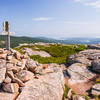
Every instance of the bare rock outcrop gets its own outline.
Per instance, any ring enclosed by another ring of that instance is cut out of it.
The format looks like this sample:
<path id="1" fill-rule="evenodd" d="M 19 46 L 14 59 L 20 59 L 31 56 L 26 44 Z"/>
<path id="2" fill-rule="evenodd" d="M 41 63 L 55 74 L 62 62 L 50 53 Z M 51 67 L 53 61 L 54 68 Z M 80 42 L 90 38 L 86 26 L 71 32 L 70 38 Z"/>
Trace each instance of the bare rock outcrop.
<path id="1" fill-rule="evenodd" d="M 99 47 L 95 47 L 93 44 L 92 46 L 94 46 L 93 49 L 91 46 L 91 50 L 90 48 L 80 52 L 76 54 L 72 55 L 68 57 L 67 58 L 67 67 L 68 65 L 67 69 L 66 74 L 67 72 L 67 79 L 66 84 L 76 91 L 76 92 L 81 94 L 82 93 L 88 94 L 90 96 L 89 100 L 91 100 L 91 98 L 90 93 L 93 97 L 94 96 L 93 100 L 97 100 L 95 98 L 96 95 L 98 97 L 100 94 L 100 83 L 99 85 L 100 81 L 98 84 L 94 84 L 96 83 L 96 79 L 99 77 L 100 77 L 100 49 L 99 51 L 100 47 L 99 45 Z M 78 96 L 72 96 L 72 100 L 84 100 L 84 97 L 83 99 L 80 95 Z M 91 89 L 91 93 L 86 91 L 90 91 Z M 88 86 L 89 85 L 91 86 Z"/>
<path id="2" fill-rule="evenodd" d="M 71 64 L 73 65 L 69 66 L 67 70 L 70 77 L 69 82 L 71 84 L 82 82 L 84 82 L 91 78 L 95 76 L 95 74 L 94 74 L 90 71 L 89 70 L 85 64 L 78 63 L 74 63 L 76 64 Z"/>
<path id="3" fill-rule="evenodd" d="M 99 49 L 100 51 L 100 44 L 90 44 L 92 45 L 88 45 L 87 48 L 90 49 Z"/>
<path id="4" fill-rule="evenodd" d="M 40 55 L 42 57 L 50 57 L 52 56 L 48 53 L 44 51 L 39 51 L 33 50 L 29 48 L 23 48 L 22 51 L 25 51 L 23 52 L 29 56 L 36 55 Z"/>
<path id="5" fill-rule="evenodd" d="M 100 50 L 91 49 L 87 49 L 87 50 L 82 51 L 77 54 L 69 56 L 68 58 L 67 56 L 67 63 L 70 65 L 74 63 L 80 63 L 88 65 L 86 66 L 91 66 L 91 62 L 94 60 L 100 59 Z"/>
<path id="6" fill-rule="evenodd" d="M 92 70 L 96 72 L 99 72 L 100 74 L 100 59 L 98 60 L 94 60 L 92 63 Z"/>
<path id="7" fill-rule="evenodd" d="M 25 100 L 27 97 L 27 100 L 61 100 L 62 98 L 64 86 L 64 79 L 63 74 L 61 68 L 57 67 L 55 67 L 53 71 L 54 72 L 49 73 L 39 77 L 39 79 L 34 79 L 30 81 L 25 84 L 26 85 L 22 92 L 17 99 L 18 100 Z"/>
<path id="8" fill-rule="evenodd" d="M 16 83 L 8 83 L 10 84 L 3 83 L 3 90 L 6 92 L 10 93 L 14 93 L 19 92 L 19 85 Z"/>
<path id="9" fill-rule="evenodd" d="M 52 64 L 39 64 L 38 62 L 34 61 L 27 56 L 26 55 L 22 55 L 18 52 L 14 50 L 10 49 L 12 50 L 8 51 L 4 49 L 0 49 L 0 85 L 1 83 L 0 92 L 0 100 L 36 100 L 61 100 L 63 95 L 64 89 L 64 83 L 65 85 L 64 77 L 62 69 L 65 67 L 63 65 L 61 69 L 60 67 L 61 67 L 60 65 Z"/>
<path id="10" fill-rule="evenodd" d="M 19 94 L 19 92 L 13 93 L 2 92 L 4 91 L 0 92 L 0 100 L 16 100 L 16 98 Z"/>

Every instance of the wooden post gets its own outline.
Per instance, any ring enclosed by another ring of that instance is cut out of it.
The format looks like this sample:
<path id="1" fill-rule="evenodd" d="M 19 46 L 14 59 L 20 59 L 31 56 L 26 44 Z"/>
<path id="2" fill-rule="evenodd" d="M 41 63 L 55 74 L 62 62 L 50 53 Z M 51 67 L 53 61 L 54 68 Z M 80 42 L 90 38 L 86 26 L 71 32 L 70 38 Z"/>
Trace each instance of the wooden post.
<path id="1" fill-rule="evenodd" d="M 10 34 L 13 34 L 15 32 L 10 32 L 9 29 L 10 31 L 9 26 L 9 22 L 7 21 L 6 20 L 3 24 L 3 30 L 2 34 L 5 35 L 6 35 L 6 41 L 5 39 L 6 43 L 6 49 L 9 50 L 10 50 Z"/>
<path id="2" fill-rule="evenodd" d="M 9 50 L 10 50 L 10 37 L 9 26 L 9 22 L 7 21 L 6 20 L 3 24 L 4 33 L 6 33 L 6 49 Z"/>
<path id="3" fill-rule="evenodd" d="M 6 49 L 9 50 L 10 50 L 10 35 L 8 31 L 8 34 L 6 36 Z"/>

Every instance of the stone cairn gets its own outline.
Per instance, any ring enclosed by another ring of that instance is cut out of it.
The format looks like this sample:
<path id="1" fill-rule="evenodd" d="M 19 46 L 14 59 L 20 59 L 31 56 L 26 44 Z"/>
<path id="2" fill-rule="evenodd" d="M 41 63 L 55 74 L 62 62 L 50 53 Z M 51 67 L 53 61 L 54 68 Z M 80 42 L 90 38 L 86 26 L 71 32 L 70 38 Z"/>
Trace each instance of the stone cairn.
<path id="1" fill-rule="evenodd" d="M 44 96 L 45 96 L 45 98 L 50 98 L 50 99 L 48 99 L 48 100 L 51 100 L 51 98 L 55 98 L 55 100 L 60 100 L 63 94 L 63 87 L 64 87 L 64 84 L 65 82 L 64 82 L 64 76 L 63 76 L 63 73 L 60 67 L 59 67 L 59 65 L 56 64 L 40 64 L 38 62 L 34 61 L 31 59 L 29 58 L 29 56 L 26 55 L 21 55 L 21 54 L 15 50 L 12 49 L 9 51 L 4 49 L 0 49 L 0 100 L 40 100 L 40 98 L 44 98 Z M 30 89 L 30 87 L 33 87 L 34 89 L 33 90 L 26 90 L 24 89 L 26 87 L 28 89 L 29 88 Z M 42 97 L 41 97 L 42 92 L 39 91 L 47 91 L 47 92 L 45 93 L 45 95 L 42 95 Z M 44 86 L 47 83 L 48 84 L 50 83 L 50 80 L 53 84 L 47 86 Z M 44 90 L 41 90 L 42 88 L 39 86 L 44 85 L 42 86 L 44 88 Z M 56 88 L 55 89 L 52 88 L 50 88 L 51 86 L 51 85 Z M 49 90 L 51 91 L 51 93 L 49 93 L 49 95 L 47 95 Z M 55 96 L 52 97 L 50 94 L 54 95 L 55 94 Z M 27 84 L 30 81 L 30 82 L 33 82 L 27 85 Z M 38 88 L 39 87 L 40 89 L 37 90 L 36 88 Z M 34 94 L 36 92 L 36 93 L 39 93 L 39 94 Z M 56 78 L 56 79 L 53 79 L 53 77 Z M 27 99 L 26 98 L 25 95 L 27 96 Z M 37 85 L 40 85 L 37 87 Z M 48 91 L 47 91 L 47 88 L 48 88 Z M 31 92 L 31 94 L 28 93 Z M 58 94 L 61 94 L 60 96 Z M 47 100 L 47 99 L 44 99 L 44 100 Z M 59 79 L 57 80 L 57 78 Z M 35 81 L 37 81 L 36 83 Z M 46 81 L 46 83 L 44 81 Z M 25 92 L 27 93 L 25 94 Z M 32 95 L 33 97 L 31 97 Z M 52 100 L 54 100 L 54 99 L 52 99 Z M 50 97 L 47 96 L 50 96 Z"/>

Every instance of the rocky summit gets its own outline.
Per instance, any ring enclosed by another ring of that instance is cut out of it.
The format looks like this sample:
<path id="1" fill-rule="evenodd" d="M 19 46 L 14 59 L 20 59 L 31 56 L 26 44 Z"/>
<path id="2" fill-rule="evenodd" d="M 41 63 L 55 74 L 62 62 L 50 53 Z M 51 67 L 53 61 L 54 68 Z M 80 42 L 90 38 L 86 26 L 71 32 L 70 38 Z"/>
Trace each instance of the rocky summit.
<path id="1" fill-rule="evenodd" d="M 18 52 L 12 49 L 9 51 L 8 51 L 4 49 L 0 49 L 0 100 L 61 100 L 63 96 L 64 92 L 64 86 L 65 82 L 64 78 L 63 71 L 60 65 L 54 64 L 39 64 L 38 62 L 34 61 L 27 56 L 26 55 L 22 55 Z"/>
<path id="2" fill-rule="evenodd" d="M 71 88 L 71 91 L 74 91 L 76 95 L 73 96 L 73 92 L 70 92 L 70 88 L 67 92 L 67 96 L 65 97 L 69 100 L 100 100 L 100 52 L 99 48 L 100 46 L 98 45 L 89 45 L 87 49 L 83 51 L 78 52 L 80 53 L 74 54 L 72 55 L 67 57 L 67 65 L 66 76 L 65 78 L 67 86 Z M 70 97 L 69 95 L 70 93 Z"/>
<path id="3" fill-rule="evenodd" d="M 35 50 L 31 50 L 27 45 L 27 48 L 20 48 L 24 51 L 23 55 L 21 54 L 17 51 L 12 49 L 9 51 L 4 49 L 0 49 L 0 100 L 100 100 L 100 50 L 97 48 L 92 48 L 90 47 L 94 45 L 89 45 L 85 50 L 72 54 L 68 57 L 67 55 L 66 64 L 59 64 L 55 63 L 43 64 L 37 62 L 32 59 L 31 59 L 30 55 L 34 55 Z M 37 52 L 42 55 L 42 53 L 47 55 L 44 57 L 52 57 L 43 51 L 39 53 L 41 51 Z M 33 52 L 28 52 L 31 51 Z"/>

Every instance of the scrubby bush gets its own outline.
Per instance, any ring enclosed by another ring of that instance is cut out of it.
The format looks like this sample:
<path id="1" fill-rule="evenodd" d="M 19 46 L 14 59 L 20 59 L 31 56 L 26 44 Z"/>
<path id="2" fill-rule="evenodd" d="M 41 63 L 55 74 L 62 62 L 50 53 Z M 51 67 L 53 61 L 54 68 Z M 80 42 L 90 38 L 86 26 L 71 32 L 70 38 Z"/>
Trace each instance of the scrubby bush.
<path id="1" fill-rule="evenodd" d="M 16 48 L 15 49 L 21 53 L 23 54 L 23 51 L 20 49 L 25 48 L 31 48 L 33 50 L 44 51 L 48 52 L 51 56 L 52 57 L 41 57 L 38 55 L 36 55 L 30 56 L 30 58 L 39 62 L 40 63 L 44 63 L 42 64 L 47 63 L 56 63 L 61 64 L 62 63 L 66 63 L 66 57 L 72 54 L 78 53 L 80 51 L 85 49 L 85 46 L 83 45 L 60 45 L 62 44 L 55 45 L 51 45 L 51 44 L 47 46 L 35 45 L 29 45 L 23 46 Z M 34 49 L 37 48 L 39 49 Z M 78 47 L 75 47 L 76 46 Z"/>
<path id="2" fill-rule="evenodd" d="M 85 45 L 77 45 L 77 49 L 76 47 L 75 50 L 77 52 L 84 50 L 86 48 Z"/>
<path id="3" fill-rule="evenodd" d="M 32 59 L 38 61 L 38 62 L 43 64 L 48 63 L 58 63 L 59 64 L 67 62 L 66 61 L 66 57 L 42 57 L 38 55 L 34 55 L 29 57 Z"/>
<path id="4" fill-rule="evenodd" d="M 74 53 L 75 53 L 75 50 L 73 46 L 69 46 L 57 45 L 52 45 L 48 47 L 42 47 L 44 46 L 40 47 L 42 46 L 38 46 L 39 49 L 47 52 L 52 56 L 55 57 L 60 57 Z"/>

